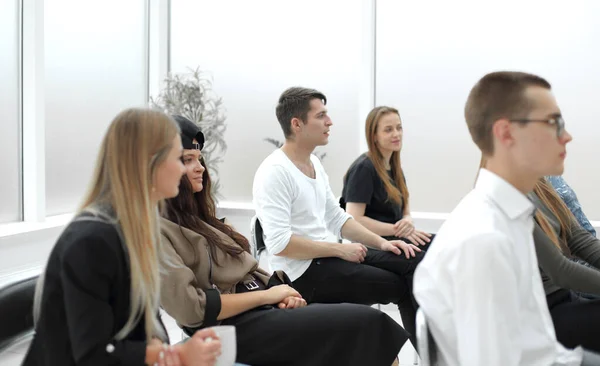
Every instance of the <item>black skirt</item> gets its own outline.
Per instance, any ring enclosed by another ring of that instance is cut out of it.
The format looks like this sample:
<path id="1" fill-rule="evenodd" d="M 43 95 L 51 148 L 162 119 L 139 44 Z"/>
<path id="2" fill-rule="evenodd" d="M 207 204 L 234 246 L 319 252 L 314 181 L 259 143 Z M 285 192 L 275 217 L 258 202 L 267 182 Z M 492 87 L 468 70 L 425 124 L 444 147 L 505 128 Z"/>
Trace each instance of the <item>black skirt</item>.
<path id="1" fill-rule="evenodd" d="M 324 365 L 389 366 L 394 361 L 409 335 L 400 325 L 386 314 L 367 305 L 345 304 L 313 304 L 299 309 L 281 309 L 275 308 L 251 310 L 223 321 L 222 325 L 232 325 L 236 326 L 237 346 L 237 362 L 258 366 L 265 365 L 312 366 Z"/>

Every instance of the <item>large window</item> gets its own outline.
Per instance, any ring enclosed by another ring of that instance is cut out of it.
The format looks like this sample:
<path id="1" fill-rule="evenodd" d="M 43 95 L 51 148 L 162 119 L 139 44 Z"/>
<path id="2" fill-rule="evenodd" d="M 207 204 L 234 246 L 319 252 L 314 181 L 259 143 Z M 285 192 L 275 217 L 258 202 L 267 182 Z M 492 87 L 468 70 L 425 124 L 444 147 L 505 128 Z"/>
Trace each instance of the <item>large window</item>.
<path id="1" fill-rule="evenodd" d="M 19 0 L 0 0 L 0 132 L 0 169 L 1 173 L 0 186 L 0 223 L 19 221 L 21 217 L 21 198 L 20 139 L 20 17 Z"/>
<path id="2" fill-rule="evenodd" d="M 119 0 L 91 1 L 71 0 L 51 0 L 44 3 L 45 40 L 46 126 L 46 214 L 51 215 L 71 212 L 78 206 L 86 189 L 93 170 L 99 146 L 108 125 L 116 114 L 124 108 L 145 105 L 147 92 L 147 30 L 146 1 L 140 0 L 123 1 Z"/>

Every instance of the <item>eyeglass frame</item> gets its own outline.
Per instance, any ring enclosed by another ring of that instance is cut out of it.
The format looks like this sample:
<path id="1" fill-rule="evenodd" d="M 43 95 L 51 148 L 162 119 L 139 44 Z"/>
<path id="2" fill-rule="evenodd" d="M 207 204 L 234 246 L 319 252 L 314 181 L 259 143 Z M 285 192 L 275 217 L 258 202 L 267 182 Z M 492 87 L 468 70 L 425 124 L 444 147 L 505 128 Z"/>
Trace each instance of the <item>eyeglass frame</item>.
<path id="1" fill-rule="evenodd" d="M 523 123 L 523 124 L 531 122 L 543 122 L 552 125 L 556 126 L 556 130 L 557 138 L 560 138 L 564 134 L 565 130 L 565 123 L 564 118 L 560 115 L 557 116 L 548 118 L 549 119 L 511 119 L 508 121 L 512 122 Z"/>

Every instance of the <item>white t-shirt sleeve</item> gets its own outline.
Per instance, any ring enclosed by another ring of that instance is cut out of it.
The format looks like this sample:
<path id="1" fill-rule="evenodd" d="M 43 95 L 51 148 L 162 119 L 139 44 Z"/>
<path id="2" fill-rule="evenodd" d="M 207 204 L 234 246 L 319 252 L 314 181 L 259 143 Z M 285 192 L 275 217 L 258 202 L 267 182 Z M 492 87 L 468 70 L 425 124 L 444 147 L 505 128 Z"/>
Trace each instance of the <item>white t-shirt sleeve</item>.
<path id="1" fill-rule="evenodd" d="M 262 166 L 257 172 L 254 180 L 253 189 L 253 201 L 257 216 L 260 221 L 262 227 L 265 240 L 265 245 L 269 253 L 276 255 L 286 248 L 292 236 L 291 223 L 291 207 L 293 199 L 293 186 L 291 180 L 284 167 L 278 165 Z"/>

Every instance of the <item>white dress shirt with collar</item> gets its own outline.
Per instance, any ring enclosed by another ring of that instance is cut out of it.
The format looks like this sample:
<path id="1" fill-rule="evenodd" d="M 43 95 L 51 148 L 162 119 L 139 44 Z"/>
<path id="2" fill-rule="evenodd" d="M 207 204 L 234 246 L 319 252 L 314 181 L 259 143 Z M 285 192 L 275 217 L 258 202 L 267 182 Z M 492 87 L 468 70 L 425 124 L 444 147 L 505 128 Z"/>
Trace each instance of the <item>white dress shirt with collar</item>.
<path id="1" fill-rule="evenodd" d="M 458 366 L 521 366 L 581 365 L 583 349 L 569 350 L 558 343 L 548 309 L 538 267 L 532 235 L 534 206 L 526 197 L 513 186 L 495 174 L 485 169 L 481 169 L 475 188 L 458 205 L 436 235 L 435 241 L 416 270 L 414 278 L 414 294 L 428 321 L 429 328 L 435 340 L 441 365 Z"/>

